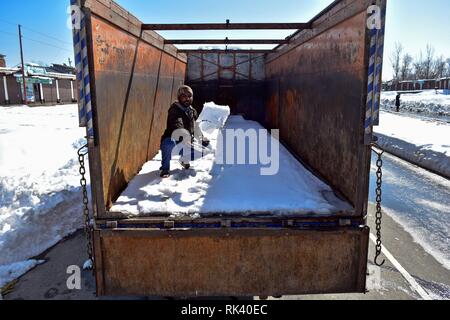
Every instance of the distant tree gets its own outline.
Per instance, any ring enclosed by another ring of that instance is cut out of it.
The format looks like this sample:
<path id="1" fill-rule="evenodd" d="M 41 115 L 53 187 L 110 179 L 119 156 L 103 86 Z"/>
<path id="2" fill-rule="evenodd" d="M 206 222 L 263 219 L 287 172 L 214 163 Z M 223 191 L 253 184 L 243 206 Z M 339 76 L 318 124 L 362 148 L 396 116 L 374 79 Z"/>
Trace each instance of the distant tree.
<path id="1" fill-rule="evenodd" d="M 425 56 L 422 51 L 421 51 L 417 60 L 413 63 L 415 74 L 415 79 L 430 79 L 435 78 L 435 67 L 434 69 L 435 61 L 434 56 L 435 52 L 434 48 L 428 44 L 426 48 Z"/>
<path id="2" fill-rule="evenodd" d="M 433 73 L 436 79 L 437 78 L 441 78 L 445 76 L 447 66 L 447 62 L 443 56 L 439 56 L 441 57 L 436 58 L 434 62 L 434 69 Z"/>
<path id="3" fill-rule="evenodd" d="M 404 54 L 402 60 L 400 70 L 400 80 L 407 80 L 411 79 L 412 67 L 413 59 L 411 55 L 409 54 Z"/>
<path id="4" fill-rule="evenodd" d="M 390 59 L 392 66 L 393 70 L 393 74 L 394 80 L 398 81 L 400 76 L 401 60 L 401 56 L 403 51 L 403 47 L 400 42 L 396 42 L 395 45 L 394 50 L 392 54 Z"/>
<path id="5" fill-rule="evenodd" d="M 424 60 L 424 68 L 425 78 L 428 79 L 435 78 L 434 69 L 434 57 L 435 51 L 433 47 L 431 45 L 427 44 L 426 52 Z"/>
<path id="6" fill-rule="evenodd" d="M 447 58 L 446 61 L 446 69 L 444 75 L 446 77 L 450 77 L 450 58 Z"/>
<path id="7" fill-rule="evenodd" d="M 416 79 L 423 79 L 425 78 L 423 53 L 421 51 L 419 55 L 413 62 L 413 78 Z"/>

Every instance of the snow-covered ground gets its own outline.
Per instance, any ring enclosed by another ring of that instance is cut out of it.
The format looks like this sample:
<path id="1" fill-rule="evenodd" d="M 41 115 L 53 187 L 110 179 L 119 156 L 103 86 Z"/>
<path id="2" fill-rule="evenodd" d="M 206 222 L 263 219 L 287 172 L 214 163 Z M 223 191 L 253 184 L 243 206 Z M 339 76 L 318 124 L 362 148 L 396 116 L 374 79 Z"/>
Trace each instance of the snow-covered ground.
<path id="1" fill-rule="evenodd" d="M 374 128 L 376 134 L 379 138 L 379 145 L 389 152 L 427 169 L 437 172 L 445 176 L 450 178 L 450 124 L 445 122 L 422 119 L 389 112 L 381 111 L 380 116 L 380 126 Z"/>
<path id="2" fill-rule="evenodd" d="M 450 117 L 450 95 L 444 95 L 442 90 L 424 90 L 423 92 L 415 94 L 409 93 L 400 95 L 401 106 L 400 108 L 401 112 L 417 113 L 429 116 L 439 116 Z M 381 93 L 381 108 L 387 110 L 396 110 L 395 103 L 397 91 L 390 91 Z"/>
<path id="3" fill-rule="evenodd" d="M 0 277 L 0 288 L 41 262 L 30 259 L 41 253 L 81 227 L 82 227 L 81 198 L 79 183 L 77 149 L 83 145 L 85 128 L 78 128 L 78 105 L 64 105 L 55 107 L 42 107 L 30 108 L 26 106 L 0 107 Z"/>
<path id="4" fill-rule="evenodd" d="M 225 121 L 213 121 L 218 118 L 225 120 L 213 105 L 206 105 L 199 119 L 207 121 L 201 123 L 210 129 L 208 137 L 211 141 L 213 149 L 217 151 L 197 160 L 192 163 L 194 170 L 182 170 L 176 156 L 171 162 L 172 176 L 167 179 L 159 179 L 159 169 L 161 165 L 161 153 L 144 165 L 140 173 L 131 181 L 126 189 L 113 205 L 110 211 L 123 212 L 133 215 L 147 215 L 153 213 L 170 213 L 174 215 L 188 215 L 194 217 L 220 213 L 226 214 L 231 213 L 249 214 L 270 212 L 272 214 L 328 214 L 351 209 L 350 205 L 340 200 L 335 196 L 330 187 L 321 181 L 299 163 L 284 147 L 279 144 L 279 160 L 279 171 L 273 175 L 261 175 L 261 168 L 267 166 L 259 161 L 255 164 L 216 163 L 219 156 L 225 160 L 230 149 L 222 147 L 228 145 L 225 130 L 236 130 L 236 129 L 261 131 L 269 142 L 269 133 L 257 122 L 245 120 L 242 116 L 231 116 L 226 123 L 222 135 L 226 139 L 221 143 L 218 138 L 219 129 Z M 241 150 L 245 151 L 245 159 L 250 159 L 249 142 Z M 255 145 L 259 145 L 264 141 L 258 138 Z M 236 156 L 238 145 L 233 148 Z"/>

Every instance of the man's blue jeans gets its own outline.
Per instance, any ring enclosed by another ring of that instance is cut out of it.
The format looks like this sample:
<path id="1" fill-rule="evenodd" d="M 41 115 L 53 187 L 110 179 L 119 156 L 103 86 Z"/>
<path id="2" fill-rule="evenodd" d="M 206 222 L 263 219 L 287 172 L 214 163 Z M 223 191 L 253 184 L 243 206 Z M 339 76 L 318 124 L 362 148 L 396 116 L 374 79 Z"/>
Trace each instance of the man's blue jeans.
<path id="1" fill-rule="evenodd" d="M 176 145 L 177 145 L 176 141 L 171 139 L 172 138 L 166 138 L 162 140 L 160 148 L 162 153 L 162 163 L 161 170 L 165 170 L 170 171 L 170 163 L 172 156 L 172 152 Z M 191 153 L 192 154 L 190 158 L 192 162 L 194 159 L 194 149 L 192 148 L 182 148 L 179 153 L 179 155 L 184 157 L 183 151 L 186 150 L 187 153 L 189 149 Z"/>

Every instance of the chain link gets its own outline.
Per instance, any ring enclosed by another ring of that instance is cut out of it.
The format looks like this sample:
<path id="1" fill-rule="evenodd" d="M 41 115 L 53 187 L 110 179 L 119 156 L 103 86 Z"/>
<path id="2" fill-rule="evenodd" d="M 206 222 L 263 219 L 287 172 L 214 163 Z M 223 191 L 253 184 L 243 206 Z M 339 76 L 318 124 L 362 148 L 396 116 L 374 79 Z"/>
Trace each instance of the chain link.
<path id="1" fill-rule="evenodd" d="M 376 222 L 375 220 L 376 226 L 376 238 L 377 236 L 376 245 L 376 250 L 375 257 L 374 261 L 377 266 L 382 266 L 385 262 L 384 258 L 382 262 L 377 262 L 381 254 L 382 248 L 381 232 L 382 212 L 381 206 L 382 200 L 382 167 L 383 163 L 382 156 L 384 152 L 377 144 L 372 144 L 372 146 L 382 151 L 378 152 L 373 148 L 373 152 L 376 153 L 377 157 L 376 165 L 377 169 L 376 174 L 376 190 L 375 188 L 376 196 Z"/>
<path id="2" fill-rule="evenodd" d="M 93 268 L 92 229 L 90 222 L 89 203 L 87 188 L 87 181 L 85 177 L 86 172 L 85 161 L 85 157 L 88 153 L 88 145 L 86 144 L 78 150 L 78 156 L 80 167 L 79 172 L 81 176 L 80 183 L 82 188 L 83 198 L 83 209 L 84 225 L 84 229 L 87 245 L 88 263 L 85 263 L 84 268 L 91 269 Z"/>

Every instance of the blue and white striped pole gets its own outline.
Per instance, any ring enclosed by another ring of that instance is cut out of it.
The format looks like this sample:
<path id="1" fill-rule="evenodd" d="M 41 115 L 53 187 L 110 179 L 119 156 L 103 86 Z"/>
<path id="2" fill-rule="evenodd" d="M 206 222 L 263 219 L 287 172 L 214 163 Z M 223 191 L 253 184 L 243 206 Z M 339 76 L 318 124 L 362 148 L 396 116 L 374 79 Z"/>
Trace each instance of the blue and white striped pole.
<path id="1" fill-rule="evenodd" d="M 71 0 L 72 20 L 73 40 L 74 48 L 75 62 L 77 82 L 78 99 L 79 113 L 79 127 L 85 127 L 86 125 L 84 107 L 84 94 L 82 82 L 83 82 L 83 71 L 81 53 L 81 44 L 80 21 L 81 17 L 80 4 L 80 0 Z"/>
<path id="2" fill-rule="evenodd" d="M 382 76 L 383 60 L 384 46 L 385 28 L 386 6 L 382 6 L 381 2 L 379 3 L 381 10 L 381 30 L 378 32 L 376 60 L 375 79 L 375 86 L 374 90 L 375 92 L 373 113 L 372 117 L 374 117 L 372 121 L 374 126 L 379 126 L 379 121 L 380 105 Z"/>
<path id="3" fill-rule="evenodd" d="M 374 26 L 370 31 L 370 54 L 369 63 L 368 78 L 367 95 L 366 108 L 365 125 L 364 144 L 369 146 L 372 142 L 372 121 L 373 109 L 374 91 L 375 69 L 376 59 L 377 37 L 377 31 Z"/>
<path id="4" fill-rule="evenodd" d="M 71 0 L 71 6 L 76 6 L 75 14 L 72 17 L 73 33 L 73 37 L 75 56 L 75 60 L 79 93 L 79 123 L 81 127 L 87 127 L 87 138 L 93 138 L 94 136 L 91 99 L 90 80 L 87 48 L 86 27 L 86 19 L 80 7 L 80 0 Z"/>
<path id="5" fill-rule="evenodd" d="M 87 134 L 88 138 L 93 138 L 94 134 L 93 129 L 93 123 L 92 110 L 91 97 L 90 82 L 89 69 L 87 48 L 86 25 L 86 20 L 84 15 L 81 20 L 81 50 L 83 70 L 83 77 L 84 95 L 85 113 L 87 128 Z"/>

